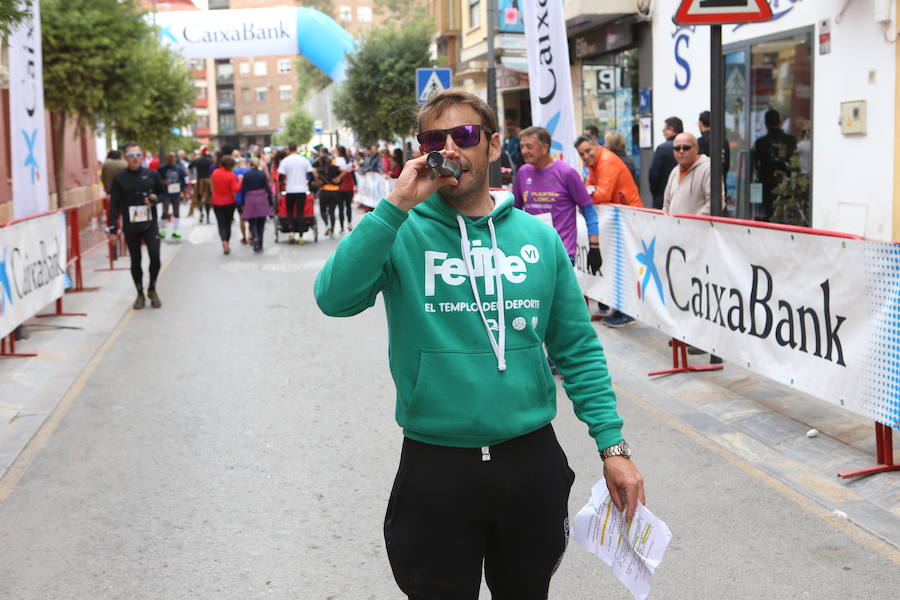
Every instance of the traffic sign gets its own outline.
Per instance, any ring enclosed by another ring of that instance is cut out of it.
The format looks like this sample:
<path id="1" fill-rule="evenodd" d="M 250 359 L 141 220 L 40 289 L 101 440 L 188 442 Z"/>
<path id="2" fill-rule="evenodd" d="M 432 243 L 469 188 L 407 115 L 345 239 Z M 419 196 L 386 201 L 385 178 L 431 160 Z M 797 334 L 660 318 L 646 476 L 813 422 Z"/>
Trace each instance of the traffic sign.
<path id="1" fill-rule="evenodd" d="M 772 12 L 767 0 L 683 0 L 675 16 L 675 22 L 684 25 L 708 25 L 766 21 L 772 19 Z"/>
<path id="2" fill-rule="evenodd" d="M 448 68 L 416 68 L 416 94 L 417 102 L 423 104 L 434 94 L 452 87 L 452 70 Z"/>

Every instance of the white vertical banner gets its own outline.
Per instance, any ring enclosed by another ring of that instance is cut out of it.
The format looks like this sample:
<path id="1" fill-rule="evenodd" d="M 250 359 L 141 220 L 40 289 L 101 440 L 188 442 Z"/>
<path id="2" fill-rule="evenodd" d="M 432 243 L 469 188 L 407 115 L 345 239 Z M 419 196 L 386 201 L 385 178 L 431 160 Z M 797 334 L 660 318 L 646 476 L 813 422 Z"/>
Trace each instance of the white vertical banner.
<path id="1" fill-rule="evenodd" d="M 47 156 L 46 148 L 40 17 L 38 0 L 19 0 L 19 8 L 29 15 L 23 23 L 11 32 L 9 40 L 10 104 L 10 131 L 12 155 L 12 193 L 14 218 L 24 217 L 48 210 L 49 202 Z"/>
<path id="2" fill-rule="evenodd" d="M 531 108 L 533 125 L 546 128 L 552 137 L 551 154 L 556 160 L 564 160 L 580 171 L 583 166 L 573 145 L 576 138 L 576 133 L 567 37 L 563 0 L 523 0 L 522 6 L 527 53 Z"/>

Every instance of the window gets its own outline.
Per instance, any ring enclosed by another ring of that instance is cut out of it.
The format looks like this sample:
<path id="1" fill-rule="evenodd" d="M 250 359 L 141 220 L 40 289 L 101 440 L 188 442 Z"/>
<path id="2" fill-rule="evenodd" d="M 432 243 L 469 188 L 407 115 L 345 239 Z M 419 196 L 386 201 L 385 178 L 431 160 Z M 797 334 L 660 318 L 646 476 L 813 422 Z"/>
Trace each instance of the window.
<path id="1" fill-rule="evenodd" d="M 218 107 L 223 109 L 234 108 L 235 101 L 234 95 L 234 91 L 231 89 L 224 88 L 226 89 L 219 89 L 217 92 L 217 101 Z"/>
<path id="2" fill-rule="evenodd" d="M 264 61 L 256 61 L 254 64 L 254 75 L 259 76 L 267 76 L 267 63 Z"/>
<path id="3" fill-rule="evenodd" d="M 209 115 L 196 115 L 194 122 L 194 129 L 209 129 Z"/>
<path id="4" fill-rule="evenodd" d="M 479 26 L 481 23 L 481 11 L 480 0 L 468 0 L 469 6 L 469 27 L 471 28 Z"/>
<path id="5" fill-rule="evenodd" d="M 205 99 L 208 97 L 208 88 L 205 86 L 197 86 L 195 96 L 196 98 Z"/>
<path id="6" fill-rule="evenodd" d="M 251 99 L 250 87 L 242 87 L 241 90 L 241 102 L 245 103 L 250 101 Z"/>
<path id="7" fill-rule="evenodd" d="M 243 127 L 252 127 L 253 125 L 253 116 L 250 114 L 245 114 L 242 118 L 242 123 Z"/>
<path id="8" fill-rule="evenodd" d="M 258 113 L 256 119 L 256 123 L 258 127 L 269 127 L 269 113 Z"/>
<path id="9" fill-rule="evenodd" d="M 248 61 L 241 61 L 239 64 L 239 71 L 240 75 L 249 75 L 250 71 L 250 62 Z"/>
<path id="10" fill-rule="evenodd" d="M 280 118 L 279 118 L 281 127 L 282 126 L 284 126 L 290 113 L 286 113 L 282 112 L 284 113 L 280 113 Z"/>
<path id="11" fill-rule="evenodd" d="M 219 133 L 229 135 L 235 133 L 236 127 L 236 118 L 234 113 L 220 113 L 218 117 L 218 124 Z"/>
<path id="12" fill-rule="evenodd" d="M 357 19 L 359 22 L 368 23 L 372 22 L 372 8 L 367 6 L 358 6 L 357 9 Z"/>
<path id="13" fill-rule="evenodd" d="M 255 90 L 255 96 L 257 101 L 265 101 L 267 98 L 267 87 L 257 87 Z"/>
<path id="14" fill-rule="evenodd" d="M 233 65 L 229 62 L 224 63 L 216 63 L 216 76 L 218 81 L 223 82 L 231 82 L 233 77 Z"/>
<path id="15" fill-rule="evenodd" d="M 352 20 L 352 7 L 348 6 L 339 6 L 339 20 L 343 21 L 348 22 Z"/>
<path id="16" fill-rule="evenodd" d="M 287 58 L 283 58 L 278 60 L 277 65 L 278 73 L 287 73 L 291 72 L 291 59 Z"/>
<path id="17" fill-rule="evenodd" d="M 189 62 L 190 68 L 194 71 L 205 72 L 206 68 L 206 59 L 191 59 L 187 62 Z"/>
<path id="18" fill-rule="evenodd" d="M 280 85 L 279 88 L 279 100 L 290 100 L 292 96 L 292 89 L 290 85 Z"/>

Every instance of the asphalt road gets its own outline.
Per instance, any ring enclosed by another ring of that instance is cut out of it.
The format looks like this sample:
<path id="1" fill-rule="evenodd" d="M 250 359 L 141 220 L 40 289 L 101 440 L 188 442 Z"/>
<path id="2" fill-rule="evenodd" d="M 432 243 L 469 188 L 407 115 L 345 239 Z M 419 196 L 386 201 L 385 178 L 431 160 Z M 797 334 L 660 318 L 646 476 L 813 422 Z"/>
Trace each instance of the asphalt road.
<path id="1" fill-rule="evenodd" d="M 34 461 L 0 507 L 0 598 L 17 600 L 80 599 L 257 599 L 345 600 L 402 598 L 393 582 L 382 539 L 382 520 L 398 457 L 402 435 L 393 420 L 393 388 L 387 365 L 383 305 L 351 319 L 327 319 L 316 310 L 311 290 L 314 277 L 337 242 L 326 240 L 300 247 L 280 245 L 260 256 L 237 244 L 230 257 L 223 256 L 210 226 L 196 228 L 193 243 L 185 241 L 161 276 L 159 288 L 165 307 L 127 314 L 53 434 L 33 448 Z M 675 537 L 657 574 L 651 599 L 896 598 L 900 582 L 899 566 L 858 532 L 852 533 L 767 481 L 738 458 L 705 444 L 629 393 L 629 381 L 619 378 L 621 414 L 647 484 L 648 507 L 667 522 Z M 631 598 L 600 561 L 572 543 L 551 588 L 551 598 L 562 600 Z M 577 476 L 571 502 L 572 514 L 584 504 L 602 466 L 582 424 L 576 420 L 560 386 L 560 414 L 554 425 Z M 601 336 L 628 335 L 603 329 Z"/>

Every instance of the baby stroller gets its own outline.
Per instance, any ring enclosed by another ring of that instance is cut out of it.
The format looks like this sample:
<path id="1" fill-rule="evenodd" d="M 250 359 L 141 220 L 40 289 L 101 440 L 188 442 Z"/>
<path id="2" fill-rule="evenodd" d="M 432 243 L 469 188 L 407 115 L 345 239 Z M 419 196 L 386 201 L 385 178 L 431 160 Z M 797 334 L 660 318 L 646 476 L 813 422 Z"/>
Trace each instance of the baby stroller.
<path id="1" fill-rule="evenodd" d="M 302 219 L 289 219 L 287 213 L 285 195 L 279 194 L 275 217 L 275 243 L 279 242 L 279 238 L 280 234 L 288 236 L 292 233 L 296 233 L 302 238 L 304 233 L 310 229 L 313 233 L 313 241 L 318 242 L 318 226 L 314 211 L 314 199 L 313 194 L 307 194 Z"/>

